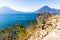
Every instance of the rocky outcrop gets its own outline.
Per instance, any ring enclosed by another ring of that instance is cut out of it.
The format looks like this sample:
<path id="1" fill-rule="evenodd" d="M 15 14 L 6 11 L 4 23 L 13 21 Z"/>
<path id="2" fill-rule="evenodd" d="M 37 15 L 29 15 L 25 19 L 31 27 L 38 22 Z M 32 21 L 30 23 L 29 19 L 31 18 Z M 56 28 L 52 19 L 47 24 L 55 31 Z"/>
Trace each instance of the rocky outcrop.
<path id="1" fill-rule="evenodd" d="M 54 16 L 48 19 L 50 21 L 46 21 L 48 22 L 45 24 L 49 26 L 46 27 L 50 27 L 47 31 L 49 30 L 50 32 L 49 31 L 48 35 L 45 35 L 47 36 L 42 39 L 43 40 L 60 40 L 60 15 L 55 15 L 57 16 Z M 50 29 L 52 30 L 50 31 L 49 29 Z M 50 25 L 47 24 L 52 24 Z M 52 26 L 52 29 L 51 28 Z"/>
<path id="2" fill-rule="evenodd" d="M 41 28 L 35 29 L 38 30 L 33 33 L 32 34 L 30 38 L 27 39 L 30 40 L 60 40 L 60 15 L 54 15 L 56 16 L 49 17 L 46 21 L 45 25 L 43 29 Z M 41 25 L 41 27 L 42 27 L 42 26 Z"/>

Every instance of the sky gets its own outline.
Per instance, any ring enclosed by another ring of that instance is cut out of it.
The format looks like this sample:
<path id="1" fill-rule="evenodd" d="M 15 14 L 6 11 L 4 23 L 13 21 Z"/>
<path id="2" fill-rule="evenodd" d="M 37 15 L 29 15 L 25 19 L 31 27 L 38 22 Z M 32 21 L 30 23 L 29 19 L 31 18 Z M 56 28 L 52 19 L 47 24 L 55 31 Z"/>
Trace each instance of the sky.
<path id="1" fill-rule="evenodd" d="M 15 10 L 25 12 L 32 12 L 39 9 L 44 6 L 48 6 L 52 8 L 59 9 L 60 9 L 60 0 L 0 0 L 0 8 L 3 7 L 9 7 Z"/>

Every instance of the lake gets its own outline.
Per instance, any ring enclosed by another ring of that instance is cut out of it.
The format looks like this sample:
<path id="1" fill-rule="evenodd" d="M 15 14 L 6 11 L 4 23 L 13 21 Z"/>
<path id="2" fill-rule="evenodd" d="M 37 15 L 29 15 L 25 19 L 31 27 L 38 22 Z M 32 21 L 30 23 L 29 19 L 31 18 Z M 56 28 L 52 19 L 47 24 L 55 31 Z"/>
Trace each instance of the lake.
<path id="1" fill-rule="evenodd" d="M 28 25 L 29 25 L 31 20 L 35 20 L 37 15 L 38 14 L 33 14 L 29 13 L 31 14 L 0 14 L 0 29 L 2 29 L 8 27 L 12 25 L 19 24 L 23 25 L 24 27 Z"/>

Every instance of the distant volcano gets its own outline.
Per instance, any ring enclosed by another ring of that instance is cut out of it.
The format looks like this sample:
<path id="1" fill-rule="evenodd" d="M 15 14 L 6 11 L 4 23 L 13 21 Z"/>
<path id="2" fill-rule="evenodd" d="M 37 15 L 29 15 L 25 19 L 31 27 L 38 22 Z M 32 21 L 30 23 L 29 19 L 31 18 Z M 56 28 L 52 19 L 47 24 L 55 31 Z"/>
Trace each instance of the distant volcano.
<path id="1" fill-rule="evenodd" d="M 23 13 L 21 12 L 20 12 L 8 7 L 3 7 L 1 8 L 0 9 L 0 14 L 12 14 L 19 13 Z"/>
<path id="2" fill-rule="evenodd" d="M 47 12 L 52 13 L 60 13 L 60 9 L 54 9 L 47 6 L 43 6 L 43 7 L 39 9 L 36 11 L 35 12 L 39 13 L 43 13 Z"/>

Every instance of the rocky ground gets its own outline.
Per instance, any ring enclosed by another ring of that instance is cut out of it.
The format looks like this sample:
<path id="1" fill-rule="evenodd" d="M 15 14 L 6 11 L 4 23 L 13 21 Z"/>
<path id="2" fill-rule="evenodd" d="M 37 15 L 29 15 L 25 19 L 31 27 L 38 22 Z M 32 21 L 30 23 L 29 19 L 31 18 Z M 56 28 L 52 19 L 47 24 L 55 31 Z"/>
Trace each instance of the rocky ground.
<path id="1" fill-rule="evenodd" d="M 49 34 L 45 36 L 42 40 L 60 40 L 60 15 L 58 16 L 59 15 L 55 16 L 51 19 L 53 20 L 51 20 L 46 23 L 51 23 L 53 25 L 50 27 L 53 27 L 53 30 L 48 33 Z M 49 26 L 48 25 L 48 27 L 49 27 Z"/>
<path id="2" fill-rule="evenodd" d="M 45 25 L 43 29 L 40 28 L 32 34 L 30 38 L 27 39 L 30 40 L 60 40 L 60 15 L 57 15 L 53 16 L 47 19 Z"/>

